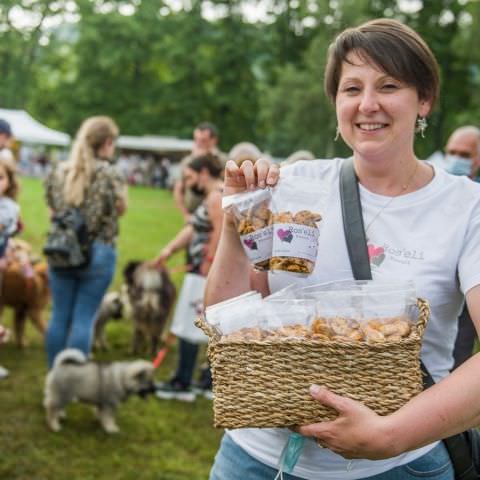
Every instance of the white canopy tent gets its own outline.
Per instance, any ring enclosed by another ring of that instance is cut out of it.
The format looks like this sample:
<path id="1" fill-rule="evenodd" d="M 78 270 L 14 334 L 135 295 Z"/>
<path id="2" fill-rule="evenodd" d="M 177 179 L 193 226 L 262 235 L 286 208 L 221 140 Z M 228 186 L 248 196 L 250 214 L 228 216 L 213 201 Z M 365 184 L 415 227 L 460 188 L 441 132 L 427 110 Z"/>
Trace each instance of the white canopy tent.
<path id="1" fill-rule="evenodd" d="M 51 129 L 42 124 L 29 115 L 26 111 L 20 110 L 0 109 L 0 117 L 10 123 L 14 137 L 18 140 L 24 143 L 36 145 L 47 145 L 65 147 L 70 144 L 70 135 Z"/>
<path id="2" fill-rule="evenodd" d="M 24 110 L 0 109 L 0 118 L 2 118 L 10 123 L 14 137 L 23 143 L 35 145 L 48 145 L 65 147 L 70 144 L 71 140 L 69 135 L 49 128 L 42 124 L 36 120 Z M 148 135 L 144 136 L 120 136 L 117 142 L 117 146 L 122 149 L 148 152 L 164 154 L 172 153 L 181 154 L 188 154 L 192 149 L 194 144 L 192 140 L 186 140 L 168 136 L 161 136 Z"/>

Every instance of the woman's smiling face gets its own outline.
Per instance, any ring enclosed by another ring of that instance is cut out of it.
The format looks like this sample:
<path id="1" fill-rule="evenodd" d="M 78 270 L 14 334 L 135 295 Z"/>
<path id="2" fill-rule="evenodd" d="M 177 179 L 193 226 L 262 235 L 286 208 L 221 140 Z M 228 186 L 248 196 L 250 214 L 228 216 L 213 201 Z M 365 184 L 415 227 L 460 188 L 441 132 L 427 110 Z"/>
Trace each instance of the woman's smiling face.
<path id="1" fill-rule="evenodd" d="M 430 112 L 430 101 L 420 101 L 416 89 L 388 75 L 356 52 L 352 52 L 347 56 L 348 62 L 343 63 L 336 100 L 336 109 L 339 128 L 343 139 L 352 149 L 356 155 L 366 159 L 386 158 L 398 155 L 409 154 L 413 151 L 413 143 L 415 124 L 418 116 L 424 117 Z"/>

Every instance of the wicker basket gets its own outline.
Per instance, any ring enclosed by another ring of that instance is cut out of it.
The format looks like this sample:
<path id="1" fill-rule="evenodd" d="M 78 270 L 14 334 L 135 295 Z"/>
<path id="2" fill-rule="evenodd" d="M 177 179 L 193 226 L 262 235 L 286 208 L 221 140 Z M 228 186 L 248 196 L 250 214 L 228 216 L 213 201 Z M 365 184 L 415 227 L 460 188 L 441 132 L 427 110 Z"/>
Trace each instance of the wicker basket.
<path id="1" fill-rule="evenodd" d="M 329 342 L 306 339 L 287 339 L 281 342 L 274 341 L 222 343 L 217 333 L 201 318 L 195 322 L 209 337 L 208 355 L 212 371 L 214 398 L 214 426 L 226 428 L 257 427 L 286 427 L 333 419 L 336 415 L 335 411 L 318 403 L 309 395 L 309 386 L 314 383 L 325 386 L 338 394 L 360 401 L 381 415 L 387 415 L 398 409 L 422 390 L 422 377 L 419 361 L 422 338 L 429 315 L 429 306 L 425 300 L 418 299 L 418 320 L 410 335 L 400 341 L 372 345 L 363 343 Z"/>

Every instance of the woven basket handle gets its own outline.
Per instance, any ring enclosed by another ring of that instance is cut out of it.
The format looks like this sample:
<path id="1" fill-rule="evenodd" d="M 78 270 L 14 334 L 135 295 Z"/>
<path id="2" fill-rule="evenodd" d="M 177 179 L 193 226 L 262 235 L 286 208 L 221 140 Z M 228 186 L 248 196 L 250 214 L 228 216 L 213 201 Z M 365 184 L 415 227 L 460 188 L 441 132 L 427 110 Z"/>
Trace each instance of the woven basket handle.
<path id="1" fill-rule="evenodd" d="M 419 317 L 416 326 L 418 334 L 422 336 L 426 327 L 430 314 L 430 309 L 428 301 L 424 299 L 418 298 L 417 301 L 417 305 L 419 312 Z"/>
<path id="2" fill-rule="evenodd" d="M 197 318 L 194 322 L 195 326 L 199 328 L 212 340 L 218 337 L 218 334 L 216 330 L 205 320 L 204 316 L 202 316 Z"/>

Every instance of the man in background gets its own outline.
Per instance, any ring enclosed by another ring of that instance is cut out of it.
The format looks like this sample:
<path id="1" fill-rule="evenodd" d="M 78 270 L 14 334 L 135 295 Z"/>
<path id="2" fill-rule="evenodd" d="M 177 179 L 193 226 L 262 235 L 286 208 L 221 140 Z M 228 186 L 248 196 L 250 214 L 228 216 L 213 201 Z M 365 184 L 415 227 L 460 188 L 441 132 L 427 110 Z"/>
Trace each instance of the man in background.
<path id="1" fill-rule="evenodd" d="M 183 177 L 183 170 L 193 158 L 209 153 L 216 156 L 225 163 L 225 156 L 218 149 L 218 129 L 214 124 L 207 122 L 201 122 L 194 130 L 193 134 L 194 146 L 191 153 L 182 160 L 180 164 L 180 178 L 175 182 L 173 193 L 175 203 L 177 207 L 181 212 L 186 222 L 192 213 L 204 199 L 204 193 L 194 189 L 186 188 Z"/>
<path id="2" fill-rule="evenodd" d="M 447 143 L 445 150 L 445 163 L 447 171 L 452 174 L 457 175 L 463 175 L 468 176 L 474 180 L 479 181 L 480 167 L 480 129 L 474 126 L 465 126 L 459 128 L 452 133 Z"/>
<path id="3" fill-rule="evenodd" d="M 452 133 L 445 148 L 445 166 L 448 172 L 455 175 L 462 175 L 467 176 L 476 181 L 480 181 L 479 171 L 480 169 L 480 129 L 473 126 L 465 126 L 459 128 Z M 470 358 L 473 352 L 474 344 L 477 337 L 477 333 L 470 317 L 467 307 L 465 305 L 458 322 L 458 332 L 454 350 L 454 369 Z"/>

